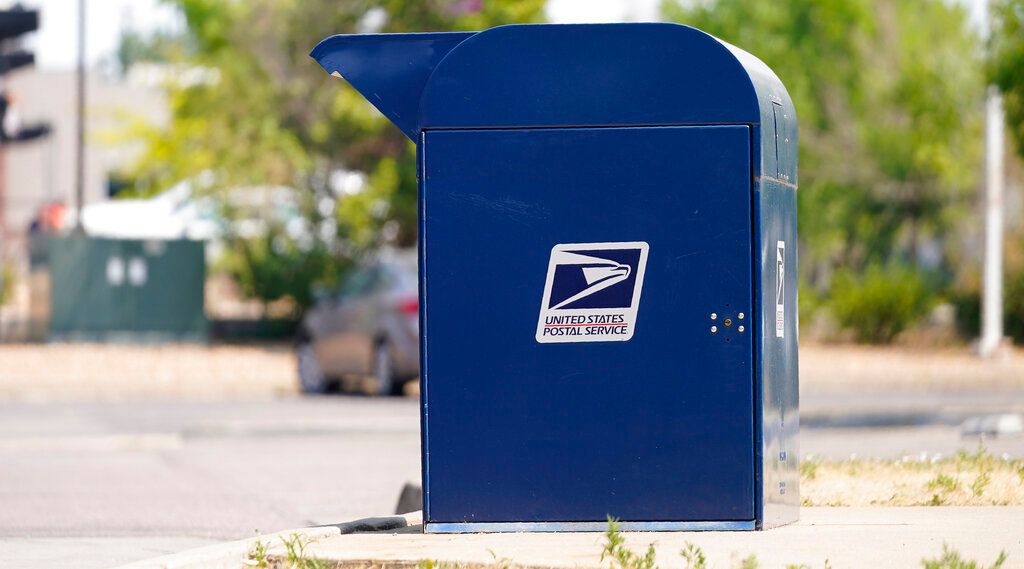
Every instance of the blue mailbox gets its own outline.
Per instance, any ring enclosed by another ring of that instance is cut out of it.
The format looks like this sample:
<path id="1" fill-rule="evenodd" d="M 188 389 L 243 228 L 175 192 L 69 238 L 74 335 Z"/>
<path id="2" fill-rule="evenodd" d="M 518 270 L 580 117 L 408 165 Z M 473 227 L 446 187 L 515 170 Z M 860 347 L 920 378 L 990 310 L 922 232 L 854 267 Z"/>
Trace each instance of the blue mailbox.
<path id="1" fill-rule="evenodd" d="M 752 55 L 691 27 L 671 24 L 612 24 L 608 25 L 511 25 L 473 33 L 341 35 L 324 39 L 311 54 L 330 73 L 343 77 L 417 144 L 419 180 L 422 460 L 425 532 L 603 530 L 609 514 L 636 530 L 762 529 L 798 519 L 797 129 L 793 103 L 775 73 Z"/>

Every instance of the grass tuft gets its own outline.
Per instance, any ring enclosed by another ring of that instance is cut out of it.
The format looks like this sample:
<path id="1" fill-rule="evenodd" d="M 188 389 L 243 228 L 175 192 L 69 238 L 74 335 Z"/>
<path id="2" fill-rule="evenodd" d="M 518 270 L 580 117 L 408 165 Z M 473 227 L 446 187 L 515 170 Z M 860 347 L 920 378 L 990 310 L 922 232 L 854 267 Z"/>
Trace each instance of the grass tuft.
<path id="1" fill-rule="evenodd" d="M 268 544 L 261 539 L 257 538 L 248 552 L 246 565 L 258 568 L 259 569 L 265 569 L 269 567 L 269 563 L 267 555 Z"/>
<path id="2" fill-rule="evenodd" d="M 707 569 L 707 563 L 706 558 L 701 548 L 693 543 L 687 542 L 686 541 L 684 549 L 680 550 L 680 554 L 686 562 L 686 569 Z"/>
<path id="3" fill-rule="evenodd" d="M 281 540 L 286 550 L 286 556 L 289 569 L 325 569 L 327 565 L 321 560 L 307 557 L 306 552 L 306 547 L 315 541 L 298 533 L 292 533 L 288 538 L 282 537 Z"/>
<path id="4" fill-rule="evenodd" d="M 739 569 L 759 569 L 760 565 L 757 558 L 755 554 L 751 554 L 746 557 L 742 559 L 740 564 Z"/>
<path id="5" fill-rule="evenodd" d="M 617 528 L 618 520 L 608 515 L 608 527 L 605 533 L 605 543 L 602 550 L 600 559 L 603 564 L 606 558 L 610 560 L 609 569 L 656 569 L 656 556 L 654 544 L 650 544 L 643 555 L 639 555 L 628 548 L 625 544 L 625 540 Z"/>
<path id="6" fill-rule="evenodd" d="M 943 551 L 941 557 L 934 559 L 923 559 L 922 562 L 924 569 L 986 569 L 986 567 L 973 560 L 965 560 L 957 550 L 950 548 L 947 544 L 943 544 Z M 1000 569 L 1004 564 L 1009 556 L 1002 550 L 996 560 L 988 569 Z"/>
<path id="7" fill-rule="evenodd" d="M 957 479 L 950 475 L 943 473 L 939 473 L 927 483 L 926 487 L 930 490 L 940 490 L 947 493 L 953 492 L 958 489 L 959 483 Z"/>

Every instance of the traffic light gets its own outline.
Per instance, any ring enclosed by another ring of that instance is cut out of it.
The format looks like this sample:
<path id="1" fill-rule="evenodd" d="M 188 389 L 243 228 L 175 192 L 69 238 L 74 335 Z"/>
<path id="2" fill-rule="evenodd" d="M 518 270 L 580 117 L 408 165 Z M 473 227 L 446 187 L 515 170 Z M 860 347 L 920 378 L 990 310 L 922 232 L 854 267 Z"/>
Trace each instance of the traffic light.
<path id="1" fill-rule="evenodd" d="M 22 124 L 12 108 L 12 101 L 10 95 L 5 92 L 0 92 L 0 143 L 25 142 L 48 135 L 51 129 L 49 125 L 45 123 Z"/>
<path id="2" fill-rule="evenodd" d="M 34 65 L 34 54 L 30 52 L 22 50 L 17 50 L 9 53 L 0 53 L 0 76 L 20 67 Z"/>
<path id="3" fill-rule="evenodd" d="M 30 52 L 11 45 L 19 36 L 37 30 L 39 26 L 39 18 L 38 11 L 16 7 L 12 9 L 0 10 L 0 78 L 12 70 L 34 64 L 34 54 Z M 51 128 L 46 124 L 21 125 L 14 110 L 11 95 L 5 91 L 0 91 L 0 143 L 22 142 L 48 135 Z"/>
<path id="4" fill-rule="evenodd" d="M 0 40 L 11 39 L 30 32 L 37 30 L 39 26 L 38 10 L 28 10 L 17 6 L 12 9 L 0 10 Z"/>

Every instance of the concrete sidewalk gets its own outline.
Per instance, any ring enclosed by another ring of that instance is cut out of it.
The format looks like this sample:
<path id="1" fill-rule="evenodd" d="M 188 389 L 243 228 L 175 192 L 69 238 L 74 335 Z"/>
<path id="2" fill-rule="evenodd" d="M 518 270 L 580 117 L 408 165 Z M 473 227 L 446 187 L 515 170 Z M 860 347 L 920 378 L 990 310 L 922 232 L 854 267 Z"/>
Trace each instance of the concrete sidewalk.
<path id="1" fill-rule="evenodd" d="M 869 569 L 922 567 L 921 560 L 939 558 L 945 543 L 986 568 L 1005 550 L 1009 557 L 1003 569 L 1024 567 L 1024 507 L 955 508 L 951 507 L 915 508 L 803 508 L 800 523 L 764 532 L 700 532 L 624 533 L 627 545 L 641 554 L 650 542 L 655 544 L 660 567 L 686 567 L 678 552 L 689 543 L 699 546 L 707 557 L 708 567 L 725 569 L 737 567 L 749 556 L 755 555 L 760 569 L 780 569 L 791 565 L 824 568 L 826 559 L 832 569 Z M 601 567 L 600 553 L 604 539 L 601 533 L 423 535 L 418 514 L 406 516 L 407 527 L 381 531 L 337 532 L 340 525 L 299 531 L 313 541 L 306 549 L 307 557 L 325 560 L 328 567 L 412 566 L 422 560 L 497 567 L 507 564 L 535 567 Z M 200 550 L 131 565 L 135 568 L 157 568 L 242 567 L 241 552 L 251 550 L 253 541 L 234 542 L 235 566 L 224 557 L 224 546 L 206 549 L 215 556 L 203 556 Z M 287 552 L 280 538 L 293 532 L 284 532 L 263 538 L 270 561 L 286 566 Z"/>

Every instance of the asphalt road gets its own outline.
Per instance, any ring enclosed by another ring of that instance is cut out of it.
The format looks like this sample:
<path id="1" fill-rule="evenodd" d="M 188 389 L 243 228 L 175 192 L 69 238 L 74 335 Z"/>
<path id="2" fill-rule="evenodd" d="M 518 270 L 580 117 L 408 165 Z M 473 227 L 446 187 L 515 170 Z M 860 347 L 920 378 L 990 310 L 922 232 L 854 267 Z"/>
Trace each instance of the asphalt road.
<path id="1" fill-rule="evenodd" d="M 8 568 L 61 566 L 104 567 L 219 541 L 307 525 L 326 524 L 392 513 L 402 484 L 420 479 L 417 400 L 331 396 L 254 401 L 27 402 L 0 403 L 0 566 Z M 959 448 L 975 449 L 978 440 L 962 438 L 949 416 L 924 420 L 911 399 L 895 409 L 910 409 L 908 425 L 895 427 L 831 426 L 828 420 L 811 421 L 801 434 L 801 452 L 840 458 L 851 455 L 891 457 L 953 452 Z M 1024 437 L 986 441 L 992 452 L 1024 456 Z M 838 397 L 828 405 L 857 404 L 855 399 Z M 815 399 L 806 402 L 813 410 Z"/>
<path id="2" fill-rule="evenodd" d="M 238 539 L 289 528 L 332 523 L 392 512 L 403 483 L 419 479 L 418 407 L 415 401 L 341 397 L 253 402 L 17 403 L 0 406 L 0 567 L 43 567 L 68 565 L 102 567 L 197 546 L 212 540 Z"/>

